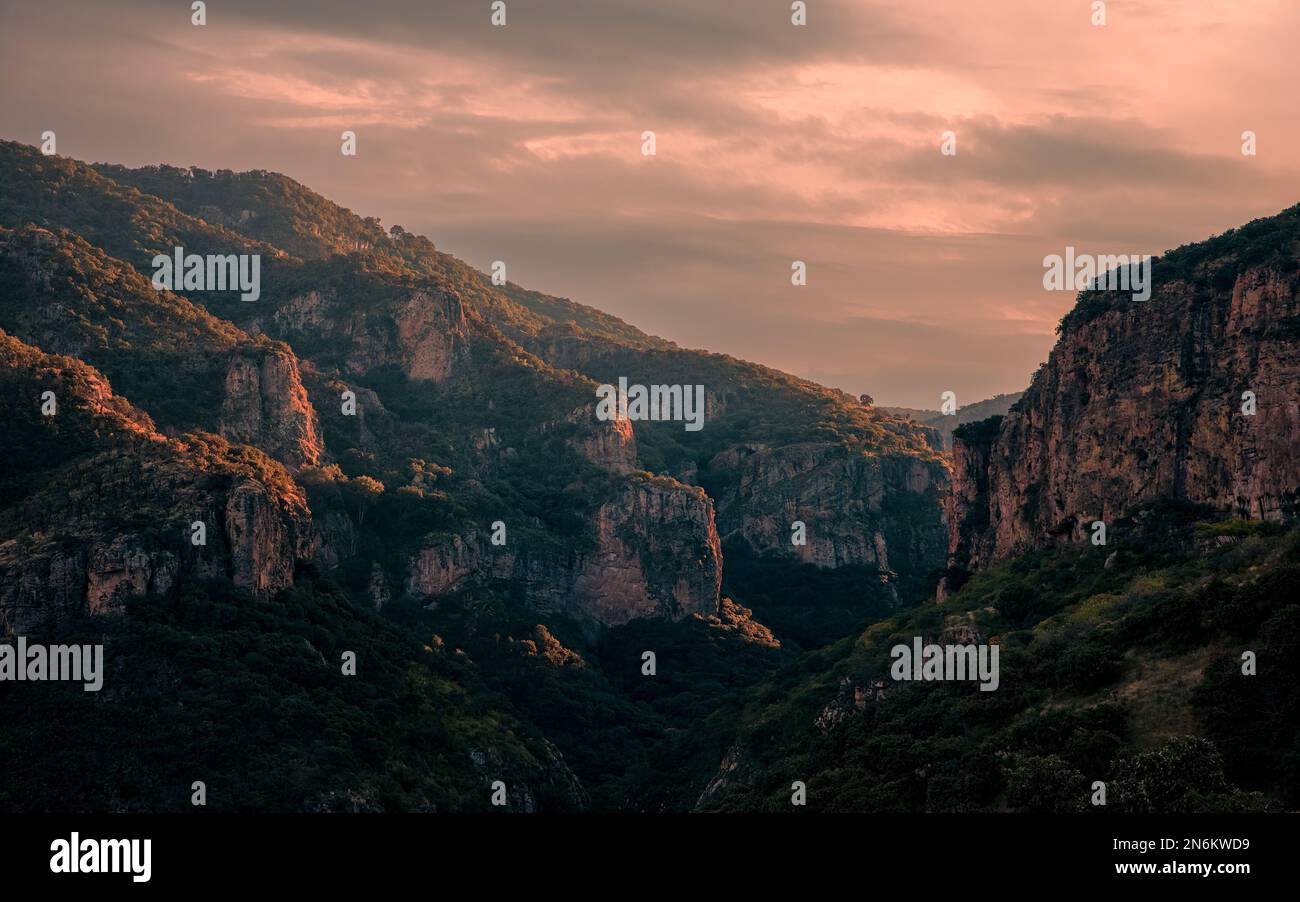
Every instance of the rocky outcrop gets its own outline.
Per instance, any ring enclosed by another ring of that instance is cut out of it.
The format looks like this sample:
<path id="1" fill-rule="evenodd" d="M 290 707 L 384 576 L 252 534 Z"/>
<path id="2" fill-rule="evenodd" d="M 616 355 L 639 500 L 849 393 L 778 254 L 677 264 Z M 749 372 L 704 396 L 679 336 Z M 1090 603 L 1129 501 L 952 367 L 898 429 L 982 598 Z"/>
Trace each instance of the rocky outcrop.
<path id="1" fill-rule="evenodd" d="M 507 756 L 500 748 L 492 747 L 471 749 L 469 753 L 469 763 L 480 774 L 486 793 L 491 791 L 496 780 L 505 784 L 505 804 L 501 807 L 506 811 L 522 813 L 534 813 L 547 807 L 578 811 L 585 809 L 588 803 L 587 793 L 557 747 L 548 740 L 541 739 L 524 767 L 515 756 Z M 549 802 L 548 807 L 542 804 L 543 798 Z"/>
<path id="2" fill-rule="evenodd" d="M 722 570 L 721 544 L 715 529 L 712 504 L 703 491 L 666 478 L 633 477 L 596 510 L 592 531 L 578 546 L 529 541 L 527 532 L 515 532 L 505 546 L 492 546 L 486 534 L 477 530 L 432 540 L 409 562 L 407 592 L 430 599 L 481 580 L 511 580 L 524 587 L 527 600 L 539 610 L 561 612 L 601 625 L 618 625 L 640 617 L 682 618 L 697 613 L 706 615 L 718 612 Z"/>
<path id="3" fill-rule="evenodd" d="M 296 562 L 312 558 L 318 541 L 304 497 L 282 466 L 254 448 L 233 445 L 214 435 L 195 433 L 172 439 L 159 434 L 149 418 L 113 393 L 106 379 L 92 368 L 71 359 L 49 355 L 0 333 L 0 417 L 9 425 L 0 444 L 0 453 L 12 452 L 14 493 L 0 544 L 0 630 L 19 632 L 76 613 L 111 614 L 131 595 L 172 593 L 184 579 L 224 578 L 255 595 L 267 597 L 292 584 Z M 58 401 L 57 412 L 44 414 L 30 401 L 47 389 Z"/>
<path id="4" fill-rule="evenodd" d="M 755 554 L 783 556 L 824 567 L 864 565 L 917 580 L 942 565 L 945 546 L 941 503 L 948 476 L 940 462 L 911 455 L 871 455 L 856 453 L 846 446 L 824 443 L 804 443 L 775 448 L 750 443 L 722 452 L 709 462 L 705 484 L 717 492 L 718 528 L 724 540 L 742 539 Z M 806 525 L 806 545 L 792 543 L 792 525 L 797 521 Z"/>
<path id="5" fill-rule="evenodd" d="M 235 585 L 258 595 L 271 595 L 293 584 L 295 560 L 314 557 L 313 536 L 305 507 L 295 516 L 263 485 L 251 479 L 234 486 L 227 496 L 224 511 L 224 533 L 229 555 L 228 572 Z"/>
<path id="6" fill-rule="evenodd" d="M 10 540 L 0 546 L 0 637 L 29 633 L 47 621 L 57 621 L 80 610 L 85 598 L 84 590 L 87 580 L 86 549 L 81 546 L 62 547 L 61 543 L 48 542 L 37 548 L 26 542 Z"/>
<path id="7" fill-rule="evenodd" d="M 433 293 L 418 291 L 412 295 L 393 317 L 398 345 L 397 353 L 403 370 L 410 379 L 442 382 L 451 375 L 456 360 L 466 349 L 466 325 L 465 312 L 459 296 L 455 292 Z"/>
<path id="8" fill-rule="evenodd" d="M 593 406 L 584 406 L 572 412 L 564 421 L 576 430 L 576 434 L 566 443 L 584 458 L 599 467 L 611 473 L 624 474 L 637 468 L 637 447 L 632 423 L 627 417 L 603 421 L 595 418 Z"/>
<path id="9" fill-rule="evenodd" d="M 117 610 L 125 598 L 151 593 L 167 594 L 177 581 L 179 562 L 174 554 L 149 547 L 138 535 L 117 536 L 107 543 L 92 546 L 86 573 L 86 601 L 89 612 L 93 614 L 108 613 Z"/>
<path id="10" fill-rule="evenodd" d="M 333 569 L 356 554 L 358 537 L 357 529 L 348 515 L 342 511 L 330 510 L 315 522 L 319 542 L 316 553 L 316 560 L 325 569 Z"/>
<path id="11" fill-rule="evenodd" d="M 497 578 L 509 578 L 514 572 L 516 558 L 512 551 L 493 556 L 487 537 L 474 530 L 469 530 L 464 536 L 458 535 L 436 540 L 426 545 L 408 564 L 407 592 L 429 599 L 452 591 L 468 578 L 490 576 Z"/>
<path id="12" fill-rule="evenodd" d="M 573 587 L 576 608 L 582 613 L 603 624 L 619 624 L 638 617 L 658 615 L 675 619 L 695 613 L 712 614 L 718 608 L 722 574 L 721 543 L 716 529 L 712 504 L 703 491 L 686 487 L 668 478 L 631 480 L 617 498 L 600 506 L 595 523 L 598 552 L 579 569 Z"/>
<path id="13" fill-rule="evenodd" d="M 951 565 L 963 571 L 976 570 L 1030 548 L 1057 542 L 1083 541 L 1093 520 L 1111 521 L 1142 502 L 1165 497 L 1210 505 L 1232 516 L 1274 522 L 1294 517 L 1300 484 L 1300 281 L 1293 256 L 1248 266 L 1241 263 L 1240 239 L 1230 236 L 1174 253 L 1154 266 L 1155 293 L 1146 303 L 1094 292 L 1081 295 L 1079 308 L 1067 318 L 1059 341 L 1023 399 L 1004 418 L 964 427 L 955 434 L 953 488 L 947 504 Z M 1295 234 L 1280 246 L 1294 248 Z"/>
<path id="14" fill-rule="evenodd" d="M 0 634 L 24 633 L 75 614 L 110 615 L 119 612 L 125 599 L 146 594 L 171 595 L 185 580 L 224 578 L 254 595 L 268 597 L 292 585 L 296 561 L 310 559 L 315 550 L 315 535 L 305 505 L 279 497 L 265 485 L 248 479 L 226 493 L 216 492 L 199 498 L 208 539 L 202 547 L 190 544 L 188 524 L 176 522 L 151 531 L 119 533 L 111 521 L 94 518 L 69 525 L 59 537 L 38 540 L 11 539 L 0 545 Z M 160 484 L 159 489 L 170 491 L 172 486 Z M 189 505 L 196 497 L 184 495 Z"/>
<path id="15" fill-rule="evenodd" d="M 383 366 L 396 366 L 411 380 L 447 381 L 469 350 L 469 331 L 464 305 L 456 291 L 414 290 L 403 296 L 359 310 L 353 298 L 341 298 L 337 290 L 329 288 L 297 295 L 279 307 L 268 321 L 260 318 L 249 324 L 249 332 L 266 332 L 328 360 L 335 358 L 348 372 L 365 373 Z M 392 291 L 387 286 L 375 285 L 376 294 Z M 346 347 L 340 356 L 335 349 Z"/>
<path id="16" fill-rule="evenodd" d="M 270 455 L 294 467 L 313 466 L 320 462 L 324 449 L 317 416 L 301 380 L 297 360 L 292 354 L 267 348 L 256 351 L 242 349 L 231 357 L 226 371 L 224 385 L 225 393 L 220 422 L 220 433 L 231 441 L 255 445 Z"/>

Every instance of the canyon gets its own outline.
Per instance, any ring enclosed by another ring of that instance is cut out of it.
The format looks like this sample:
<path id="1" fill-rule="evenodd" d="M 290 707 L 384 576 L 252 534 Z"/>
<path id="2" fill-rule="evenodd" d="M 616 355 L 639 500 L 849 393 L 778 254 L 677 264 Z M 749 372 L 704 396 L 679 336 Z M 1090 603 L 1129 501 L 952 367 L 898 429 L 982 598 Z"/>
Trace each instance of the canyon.
<path id="1" fill-rule="evenodd" d="M 1048 360 L 1025 391 L 941 413 L 894 409 L 727 355 L 683 348 L 584 304 L 493 281 L 420 236 L 356 215 L 279 173 L 87 164 L 0 141 L 0 453 L 9 464 L 0 487 L 0 634 L 105 646 L 104 694 L 121 706 L 92 710 L 45 684 L 24 684 L 22 703 L 0 698 L 0 744 L 10 771 L 0 801 L 18 809 L 172 810 L 196 767 L 235 789 L 215 806 L 302 811 L 491 810 L 489 786 L 505 782 L 508 810 L 766 810 L 786 805 L 792 767 L 826 809 L 998 810 L 1027 778 L 1117 768 L 1144 715 L 1119 710 L 1144 671 L 1190 667 L 1206 736 L 1225 736 L 1234 710 L 1287 712 L 1289 690 L 1266 671 L 1251 709 L 1214 655 L 1218 635 L 1284 655 L 1300 463 L 1298 207 L 1153 260 L 1150 301 L 1116 289 L 1082 291 Z M 888 683 L 889 648 L 910 641 L 994 648 L 997 689 Z M 175 249 L 260 258 L 258 299 L 201 287 L 156 290 L 150 261 Z M 682 404 L 657 419 L 598 407 L 615 386 L 683 386 Z M 1273 771 L 1225 753 L 1231 778 L 1276 795 L 1285 723 L 1256 738 Z M 117 773 L 98 783 L 69 778 L 100 766 L 90 749 L 107 749 Z M 1094 519 L 1108 524 L 1108 546 L 1087 542 Z M 1257 804 L 1227 791 L 1217 804 Z"/>

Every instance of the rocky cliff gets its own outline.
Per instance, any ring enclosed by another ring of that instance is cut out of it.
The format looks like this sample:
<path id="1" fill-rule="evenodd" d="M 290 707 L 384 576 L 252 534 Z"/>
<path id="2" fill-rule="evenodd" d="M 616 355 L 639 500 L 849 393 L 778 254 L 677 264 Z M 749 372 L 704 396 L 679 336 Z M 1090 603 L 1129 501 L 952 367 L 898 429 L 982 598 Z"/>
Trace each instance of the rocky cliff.
<path id="1" fill-rule="evenodd" d="M 365 373 L 383 366 L 394 366 L 412 380 L 446 381 L 468 353 L 468 329 L 465 309 L 457 292 L 431 290 L 427 288 L 402 288 L 372 275 L 363 277 L 350 291 L 341 292 L 330 284 L 329 267 L 321 265 L 298 276 L 319 286 L 287 298 L 269 316 L 257 315 L 245 323 L 249 331 L 287 341 L 304 353 L 350 373 Z"/>
<path id="2" fill-rule="evenodd" d="M 284 468 L 253 448 L 232 445 L 215 435 L 190 434 L 174 439 L 158 434 L 150 418 L 113 394 L 107 379 L 91 368 L 70 358 L 47 355 L 0 331 L 0 413 L 8 425 L 2 451 L 14 463 L 4 482 L 7 504 L 0 522 L 0 625 L 5 633 L 22 632 L 75 612 L 109 613 L 131 594 L 171 594 L 186 579 L 225 579 L 257 596 L 267 597 L 292 584 L 296 561 L 310 559 L 317 541 L 305 499 Z"/>
<path id="3" fill-rule="evenodd" d="M 1163 497 L 1210 505 L 1231 516 L 1279 522 L 1294 517 L 1300 481 L 1300 286 L 1296 246 L 1300 207 L 1282 214 L 1172 252 L 1154 262 L 1154 295 L 1145 303 L 1115 292 L 1085 292 L 1062 324 L 1060 340 L 1021 401 L 1003 417 L 963 427 L 955 433 L 952 490 L 947 502 L 951 564 L 961 570 L 975 570 L 1034 546 L 1085 539 L 1094 520 L 1110 522 L 1141 502 Z"/>
<path id="4" fill-rule="evenodd" d="M 920 427 L 884 415 L 845 395 L 736 358 L 679 348 L 592 308 L 491 280 L 396 226 L 388 232 L 277 174 L 87 165 L 0 143 L 0 163 L 10 176 L 0 208 L 0 227 L 15 229 L 7 276 L 23 293 L 0 301 L 1 325 L 36 346 L 74 354 L 101 370 L 170 437 L 198 429 L 258 447 L 313 483 L 318 565 L 348 570 L 357 593 L 375 599 L 408 583 L 431 598 L 468 579 L 515 582 L 538 607 L 607 623 L 717 609 L 721 551 L 710 495 L 717 500 L 723 535 L 781 563 L 874 567 L 894 588 L 919 583 L 943 562 L 938 490 L 947 475 Z M 244 304 L 227 291 L 155 292 L 147 279 L 150 256 L 177 245 L 197 253 L 261 253 L 261 298 Z M 643 384 L 704 385 L 704 429 L 686 433 L 681 423 L 597 422 L 594 386 L 621 377 Z M 485 527 L 499 518 L 509 523 L 513 541 L 532 529 L 542 539 L 509 549 L 516 560 L 506 568 Z M 788 543 L 795 519 L 809 525 L 808 546 Z M 424 560 L 409 580 L 404 561 Z M 383 511 L 361 523 L 372 505 Z"/>
<path id="5" fill-rule="evenodd" d="M 155 289 L 144 275 L 71 233 L 50 231 L 30 224 L 11 230 L 0 227 L 0 329 L 45 351 L 76 357 L 95 366 L 150 415 L 164 431 L 175 432 L 196 428 L 217 432 L 234 442 L 252 444 L 292 467 L 318 464 L 324 451 L 317 415 L 303 386 L 298 359 L 285 345 L 255 339 L 179 295 Z"/>
<path id="6" fill-rule="evenodd" d="M 590 529 L 572 545 L 530 540 L 530 531 L 508 532 L 504 546 L 493 546 L 487 531 L 471 530 L 464 534 L 434 539 L 409 561 L 407 591 L 428 600 L 485 580 L 511 580 L 524 587 L 526 600 L 539 610 L 566 613 L 592 624 L 619 625 L 639 617 L 654 616 L 676 619 L 697 613 L 709 616 L 719 610 L 722 569 L 722 554 L 711 501 L 703 491 L 663 477 L 638 476 L 629 480 L 613 497 L 598 508 Z"/>
<path id="7" fill-rule="evenodd" d="M 290 353 L 271 348 L 244 349 L 232 355 L 226 369 L 220 425 L 220 433 L 233 442 L 252 444 L 291 466 L 317 465 L 320 461 L 324 450 L 317 417 L 302 382 L 297 359 Z"/>
<path id="8" fill-rule="evenodd" d="M 914 577 L 922 574 L 940 558 L 945 538 L 938 513 L 947 476 L 940 462 L 913 455 L 868 455 L 839 444 L 802 442 L 775 448 L 749 443 L 720 453 L 707 463 L 708 484 L 716 486 L 719 530 L 724 539 L 742 539 L 756 554 L 781 556 L 828 568 L 864 564 L 879 571 L 884 579 L 896 579 L 899 571 Z M 805 525 L 804 544 L 794 544 L 792 528 L 797 521 Z"/>

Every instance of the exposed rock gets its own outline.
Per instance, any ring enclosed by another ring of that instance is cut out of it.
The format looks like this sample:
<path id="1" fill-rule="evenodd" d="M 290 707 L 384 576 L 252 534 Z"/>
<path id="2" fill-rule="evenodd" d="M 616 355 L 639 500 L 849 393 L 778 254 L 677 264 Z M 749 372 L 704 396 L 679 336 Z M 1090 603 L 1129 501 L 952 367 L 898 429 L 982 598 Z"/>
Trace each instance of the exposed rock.
<path id="1" fill-rule="evenodd" d="M 950 563 L 972 571 L 1039 545 L 1083 540 L 1093 519 L 1110 522 L 1141 502 L 1164 497 L 1206 504 L 1242 518 L 1277 521 L 1294 517 L 1300 479 L 1300 344 L 1294 337 L 1299 305 L 1296 273 L 1257 267 L 1240 270 L 1229 290 L 1207 290 L 1180 280 L 1162 283 L 1157 264 L 1155 293 L 1148 302 L 1119 301 L 1091 317 L 1070 323 L 1022 401 L 1002 419 L 963 428 L 954 445 L 954 483 L 947 503 Z M 1254 392 L 1258 412 L 1247 416 L 1242 410 L 1244 391 Z"/>
<path id="2" fill-rule="evenodd" d="M 251 480 L 236 486 L 230 493 L 225 508 L 225 533 L 231 557 L 231 576 L 235 585 L 257 594 L 272 594 L 292 584 L 298 540 L 291 521 L 286 521 L 264 486 Z"/>
<path id="3" fill-rule="evenodd" d="M 294 467 L 313 466 L 319 463 L 324 450 L 315 409 L 311 404 L 301 380 L 297 361 L 291 354 L 267 348 L 255 359 L 246 348 L 232 356 L 225 377 L 225 393 L 220 426 L 221 434 L 232 441 L 255 445 L 274 457 Z"/>
<path id="4" fill-rule="evenodd" d="M 723 538 L 742 537 L 756 553 L 783 555 L 827 568 L 857 564 L 918 577 L 942 564 L 944 545 L 941 498 L 946 486 L 946 472 L 939 462 L 908 455 L 871 456 L 852 452 L 848 447 L 826 443 L 804 443 L 777 448 L 744 444 L 715 456 L 709 463 L 707 482 L 718 494 L 718 527 Z M 792 544 L 792 524 L 798 520 L 807 525 L 806 546 Z"/>
<path id="5" fill-rule="evenodd" d="M 375 561 L 372 565 L 371 575 L 367 590 L 367 594 L 376 611 L 382 609 L 391 599 L 391 594 L 388 588 L 387 577 L 379 563 Z"/>
<path id="6" fill-rule="evenodd" d="M 13 500 L 12 532 L 0 546 L 0 622 L 6 630 L 21 630 L 77 612 L 111 614 L 129 596 L 148 593 L 169 594 L 185 578 L 226 577 L 254 594 L 268 596 L 292 584 L 295 562 L 313 557 L 318 542 L 304 496 L 283 467 L 253 447 L 233 445 L 214 435 L 196 433 L 169 440 L 157 432 L 149 418 L 115 395 L 106 380 L 92 368 L 69 358 L 53 357 L 0 333 L 0 416 L 10 424 L 5 440 L 26 451 L 20 462 L 32 488 Z M 60 401 L 56 417 L 45 417 L 25 399 L 39 396 L 40 386 L 51 386 Z M 206 525 L 206 544 L 198 547 L 190 542 L 192 519 Z"/>
<path id="7" fill-rule="evenodd" d="M 41 547 L 32 547 L 14 539 L 0 545 L 0 628 L 0 635 L 7 636 L 34 632 L 45 620 L 58 620 L 79 611 L 84 603 L 86 582 L 86 550 L 81 547 L 64 548 L 57 543 L 49 543 Z"/>
<path id="8" fill-rule="evenodd" d="M 319 543 L 317 547 L 316 561 L 325 569 L 333 569 L 356 554 L 357 536 L 356 528 L 347 514 L 337 510 L 330 510 L 316 522 Z"/>
<path id="9" fill-rule="evenodd" d="M 539 795 L 558 801 L 565 808 L 572 810 L 583 810 L 588 800 L 582 785 L 554 744 L 543 738 L 533 766 L 523 770 L 517 765 L 512 765 L 498 748 L 471 749 L 469 756 L 471 764 L 480 774 L 485 787 L 490 787 L 495 780 L 501 780 L 506 786 L 506 803 L 502 809 L 521 813 L 533 813 L 539 810 Z"/>
<path id="10" fill-rule="evenodd" d="M 601 506 L 596 517 L 597 555 L 584 563 L 574 580 L 575 607 L 604 625 L 620 624 L 640 616 L 661 615 L 675 619 L 694 613 L 711 613 L 717 611 L 722 575 L 721 544 L 715 526 L 712 504 L 703 491 L 686 487 L 672 479 L 632 480 L 618 498 Z"/>
<path id="11" fill-rule="evenodd" d="M 725 754 L 714 777 L 706 784 L 694 806 L 695 811 L 705 810 L 723 798 L 728 790 L 733 784 L 743 782 L 742 778 L 748 769 L 743 748 L 738 743 L 732 745 Z"/>
<path id="12" fill-rule="evenodd" d="M 253 334 L 265 333 L 310 350 L 334 347 L 342 339 L 346 344 L 341 356 L 331 349 L 319 356 L 336 361 L 352 373 L 365 373 L 383 366 L 397 366 L 409 379 L 445 382 L 468 351 L 468 325 L 461 297 L 454 291 L 413 290 L 403 298 L 359 309 L 354 299 L 341 297 L 335 288 L 308 291 L 285 302 L 268 319 L 258 318 L 249 323 L 248 330 Z"/>
<path id="13" fill-rule="evenodd" d="M 585 458 L 601 468 L 614 473 L 627 473 L 637 468 L 637 451 L 633 426 L 630 420 L 624 418 L 602 421 L 595 418 L 592 405 L 577 409 L 567 418 L 567 422 L 577 424 L 582 430 L 579 435 L 569 441 L 570 446 Z"/>
<path id="14" fill-rule="evenodd" d="M 471 580 L 512 579 L 526 586 L 526 597 L 537 609 L 562 611 L 604 625 L 619 625 L 637 617 L 656 616 L 678 619 L 696 613 L 707 615 L 718 611 L 722 566 L 721 546 L 714 526 L 712 504 L 702 491 L 665 478 L 632 477 L 596 514 L 589 546 L 571 548 L 551 545 L 495 547 L 478 530 L 431 541 L 409 563 L 407 592 L 430 599 L 459 588 Z"/>
<path id="15" fill-rule="evenodd" d="M 148 550 L 138 535 L 117 536 L 109 544 L 93 546 L 87 571 L 86 599 L 89 612 L 99 614 L 117 610 L 125 598 L 150 593 L 167 594 L 177 579 L 179 563 L 175 555 L 165 551 Z"/>
<path id="16" fill-rule="evenodd" d="M 408 564 L 407 592 L 420 597 L 431 598 L 446 594 L 457 588 L 462 581 L 469 577 L 486 577 L 509 578 L 514 571 L 515 555 L 509 552 L 494 555 L 495 549 L 479 531 L 471 529 L 464 536 L 456 535 L 427 544 Z"/>

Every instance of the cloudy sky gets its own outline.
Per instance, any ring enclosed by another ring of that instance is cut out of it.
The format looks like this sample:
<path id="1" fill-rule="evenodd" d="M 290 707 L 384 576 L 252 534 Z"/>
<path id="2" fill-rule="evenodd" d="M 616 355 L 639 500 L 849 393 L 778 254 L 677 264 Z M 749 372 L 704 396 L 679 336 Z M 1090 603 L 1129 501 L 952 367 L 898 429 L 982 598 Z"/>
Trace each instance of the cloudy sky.
<path id="1" fill-rule="evenodd" d="M 1288 0 L 1109 0 L 1104 27 L 1093 26 L 1090 0 L 807 0 L 807 26 L 793 27 L 789 0 L 507 0 L 507 26 L 490 25 L 490 0 L 208 0 L 206 27 L 191 26 L 190 0 L 0 0 L 0 136 L 35 144 L 46 128 L 57 132 L 59 153 L 86 160 L 280 170 L 348 207 L 422 234 L 481 269 L 503 259 L 512 281 L 602 308 L 682 345 L 732 353 L 894 404 L 936 408 L 941 391 L 955 390 L 961 403 L 1024 388 L 1074 296 L 1042 290 L 1042 257 L 1071 245 L 1090 253 L 1158 253 L 1300 202 L 1300 132 L 1295 95 L 1300 79 L 1300 2 Z M 343 129 L 358 133 L 358 156 L 339 153 Z M 808 285 L 790 285 L 792 260 L 807 261 Z M 1244 130 L 1257 132 L 1258 156 L 1240 153 Z M 944 130 L 957 133 L 957 155 L 939 153 Z M 657 156 L 641 154 L 645 130 L 656 132 Z"/>

